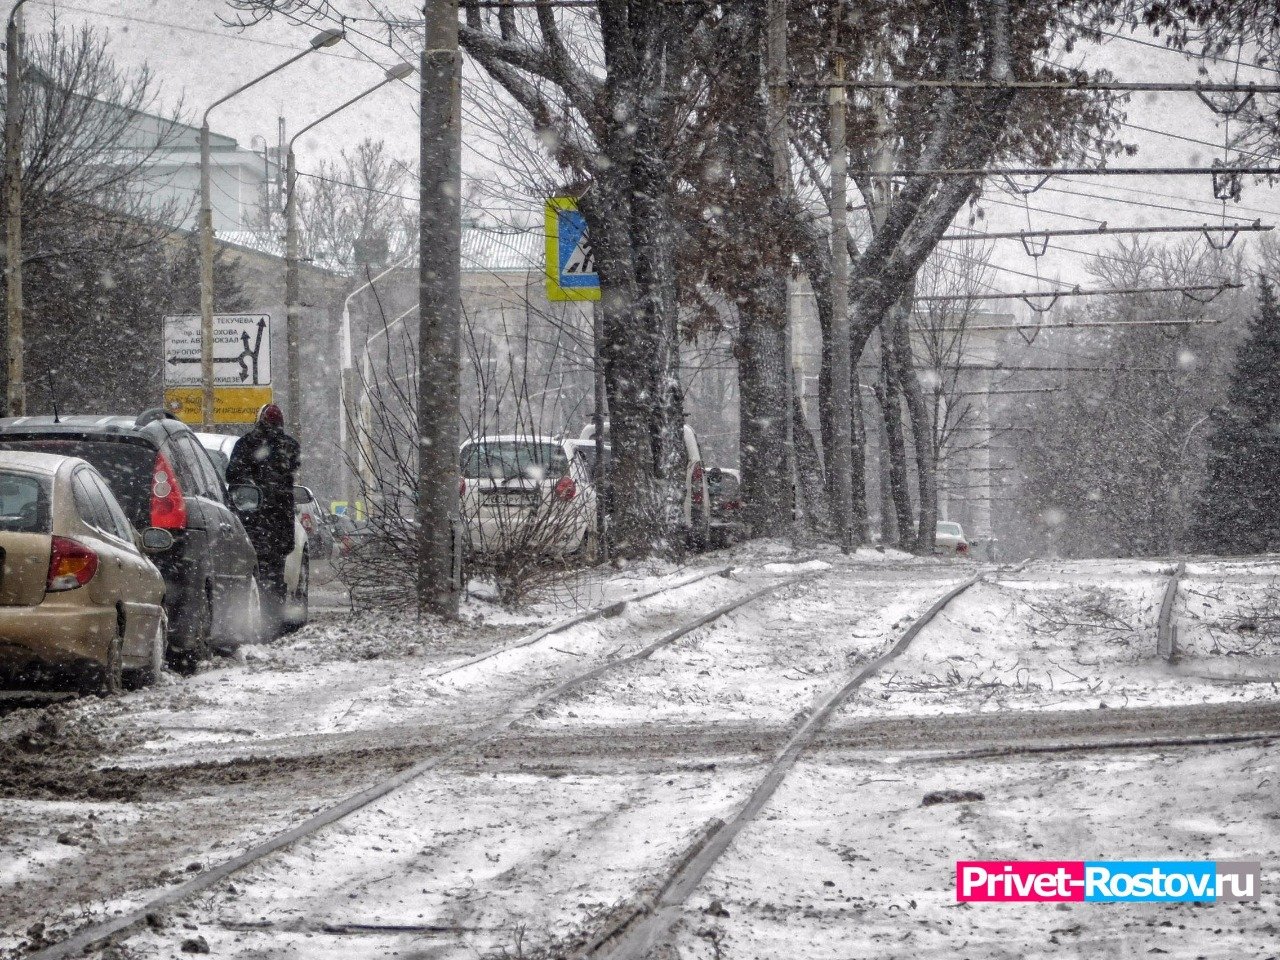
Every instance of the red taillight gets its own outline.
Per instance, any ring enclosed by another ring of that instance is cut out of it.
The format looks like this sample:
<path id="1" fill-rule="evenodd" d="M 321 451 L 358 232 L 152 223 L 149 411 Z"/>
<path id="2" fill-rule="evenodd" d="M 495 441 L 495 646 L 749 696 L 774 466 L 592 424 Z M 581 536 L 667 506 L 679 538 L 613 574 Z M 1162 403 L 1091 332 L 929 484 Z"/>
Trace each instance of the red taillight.
<path id="1" fill-rule="evenodd" d="M 698 463 L 693 466 L 691 481 L 693 485 L 692 498 L 692 502 L 699 505 L 703 503 L 703 499 L 702 483 L 704 475 L 704 469 L 702 463 Z"/>
<path id="2" fill-rule="evenodd" d="M 151 526 L 164 529 L 177 530 L 185 530 L 187 525 L 187 512 L 182 492 L 174 470 L 165 456 L 161 453 L 157 453 L 154 466 L 151 489 Z"/>
<path id="3" fill-rule="evenodd" d="M 734 500 L 723 502 L 722 509 L 726 511 L 740 509 L 741 505 L 739 501 Z"/>
<path id="4" fill-rule="evenodd" d="M 968 552 L 969 548 L 968 543 L 959 543 L 956 548 L 957 553 L 964 554 Z"/>
<path id="5" fill-rule="evenodd" d="M 460 498 L 464 497 L 466 493 L 466 482 L 465 478 L 460 480 L 458 493 Z"/>
<path id="6" fill-rule="evenodd" d="M 310 514 L 303 513 L 301 517 L 301 523 L 305 531 L 308 535 L 313 534 L 314 522 Z"/>
<path id="7" fill-rule="evenodd" d="M 572 478 L 568 476 L 563 476 L 556 484 L 554 490 L 555 496 L 562 501 L 570 501 L 575 498 L 577 491 L 576 484 Z"/>
<path id="8" fill-rule="evenodd" d="M 99 558 L 94 551 L 76 541 L 54 535 L 51 542 L 51 554 L 46 589 L 50 592 L 71 590 L 85 585 L 94 577 L 99 565 Z"/>

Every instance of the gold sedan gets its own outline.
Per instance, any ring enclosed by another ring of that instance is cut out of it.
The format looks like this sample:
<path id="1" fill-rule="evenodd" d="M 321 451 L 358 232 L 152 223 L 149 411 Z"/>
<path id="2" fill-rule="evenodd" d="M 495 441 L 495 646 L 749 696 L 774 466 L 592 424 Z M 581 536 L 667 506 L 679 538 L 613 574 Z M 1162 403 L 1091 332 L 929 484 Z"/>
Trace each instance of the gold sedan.
<path id="1" fill-rule="evenodd" d="M 163 549 L 169 533 L 153 529 L 137 534 L 100 474 L 84 460 L 47 454 L 0 451 L 0 684 L 27 686 L 46 680 L 71 681 L 79 690 L 115 693 L 126 684 L 148 683 L 163 666 L 167 621 L 163 606 L 164 580 L 143 551 Z"/>

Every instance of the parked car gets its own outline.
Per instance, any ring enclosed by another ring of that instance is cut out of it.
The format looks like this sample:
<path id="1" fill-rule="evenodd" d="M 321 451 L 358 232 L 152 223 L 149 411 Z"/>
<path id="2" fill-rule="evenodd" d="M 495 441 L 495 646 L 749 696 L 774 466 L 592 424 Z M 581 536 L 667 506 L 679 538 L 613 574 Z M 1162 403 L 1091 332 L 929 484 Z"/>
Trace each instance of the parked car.
<path id="1" fill-rule="evenodd" d="M 331 525 L 336 554 L 340 558 L 349 557 L 362 541 L 371 536 L 372 532 L 367 521 L 362 519 L 358 521 L 347 515 L 333 515 L 328 521 Z"/>
<path id="2" fill-rule="evenodd" d="M 697 434 L 691 426 L 685 424 L 682 431 L 685 460 L 685 479 L 682 518 L 686 536 L 693 549 L 705 549 L 711 542 L 711 507 L 705 467 Z M 579 437 L 580 441 L 594 442 L 595 426 L 589 422 L 582 430 Z M 609 421 L 604 421 L 604 440 L 609 443 Z"/>
<path id="3" fill-rule="evenodd" d="M 473 554 L 489 554 L 503 550 L 524 548 L 551 555 L 581 554 L 592 558 L 597 540 L 596 490 L 591 478 L 595 443 L 522 435 L 480 436 L 460 446 L 460 500 L 468 547 Z"/>
<path id="4" fill-rule="evenodd" d="M 961 524 L 948 521 L 938 521 L 936 528 L 934 552 L 938 554 L 968 556 L 970 547 Z"/>
<path id="5" fill-rule="evenodd" d="M 710 546 L 717 548 L 725 546 L 734 541 L 741 533 L 743 529 L 741 518 L 741 475 L 739 469 L 712 467 L 706 470 L 707 493 L 710 506 Z"/>
<path id="6" fill-rule="evenodd" d="M 308 554 L 312 560 L 330 559 L 333 549 L 333 541 L 332 532 L 326 522 L 326 515 L 314 493 L 308 486 L 294 485 L 295 511 L 305 532 L 308 544 Z"/>
<path id="7" fill-rule="evenodd" d="M 7 681 L 27 686 L 44 679 L 71 680 L 79 689 L 118 693 L 126 681 L 138 685 L 152 681 L 163 665 L 167 619 L 164 603 L 166 581 L 142 550 L 165 550 L 174 540 L 168 530 L 150 529 L 139 535 L 100 474 L 82 459 L 48 454 L 0 451 L 0 556 L 4 559 L 0 584 L 0 667 Z"/>
<path id="8" fill-rule="evenodd" d="M 304 513 L 297 507 L 297 491 L 302 490 L 306 492 L 313 506 L 318 508 L 308 488 L 295 486 L 295 521 L 294 525 L 295 545 L 285 564 L 285 583 L 288 593 L 285 609 L 285 627 L 295 628 L 305 625 L 309 618 L 309 595 L 311 552 L 311 542 L 310 531 L 304 519 Z M 224 483 L 231 455 L 239 436 L 199 432 L 195 434 L 219 473 Z"/>
<path id="9" fill-rule="evenodd" d="M 129 520 L 138 530 L 150 527 L 168 530 L 174 544 L 149 556 L 163 575 L 169 631 L 167 649 L 171 664 L 187 669 L 216 649 L 226 649 L 258 638 L 261 609 L 256 575 L 256 556 L 238 515 L 256 509 L 261 499 L 255 487 L 240 487 L 229 491 L 192 431 L 166 410 L 154 409 L 137 416 L 42 416 L 0 420 L 0 450 L 53 454 L 84 459 L 101 473 Z"/>

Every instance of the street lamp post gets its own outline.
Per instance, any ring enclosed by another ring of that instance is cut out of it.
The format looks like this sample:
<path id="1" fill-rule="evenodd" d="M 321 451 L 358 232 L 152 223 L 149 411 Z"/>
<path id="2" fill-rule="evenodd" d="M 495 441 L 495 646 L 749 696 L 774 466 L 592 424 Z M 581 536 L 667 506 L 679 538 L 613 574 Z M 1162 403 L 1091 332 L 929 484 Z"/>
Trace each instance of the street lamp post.
<path id="1" fill-rule="evenodd" d="M 21 7 L 27 0 L 17 0 L 11 9 L 6 26 L 6 107 L 5 130 L 6 258 L 7 390 L 6 406 L 9 416 L 25 415 L 24 352 L 22 269 L 22 157 L 21 94 L 22 66 L 21 58 L 22 26 Z"/>
<path id="2" fill-rule="evenodd" d="M 391 273 L 410 263 L 416 255 L 416 250 L 392 264 L 350 292 L 344 301 L 341 320 L 341 358 L 339 443 L 342 455 L 347 467 L 345 496 L 354 519 L 359 494 L 358 485 L 360 467 L 363 462 L 363 451 L 357 448 L 357 444 L 362 442 L 356 435 L 356 424 L 350 419 L 359 415 L 355 406 L 356 387 L 350 309 L 353 299 Z"/>
<path id="3" fill-rule="evenodd" d="M 299 282 L 299 253 L 296 193 L 297 174 L 294 144 L 302 135 L 328 119 L 390 83 L 407 78 L 414 72 L 414 66 L 403 62 L 387 70 L 383 80 L 355 96 L 298 130 L 288 141 L 286 167 L 286 308 L 288 386 L 288 430 L 296 439 L 301 437 L 300 315 L 301 309 Z"/>
<path id="4" fill-rule="evenodd" d="M 314 51 L 333 46 L 343 39 L 344 31 L 330 28 L 321 32 L 312 38 L 307 49 L 303 50 L 215 101 L 204 111 L 200 133 L 200 218 L 199 222 L 200 252 L 201 353 L 202 421 L 205 430 L 210 431 L 214 428 L 213 280 L 214 258 L 214 237 L 211 195 L 211 153 L 209 117 L 213 109 Z"/>

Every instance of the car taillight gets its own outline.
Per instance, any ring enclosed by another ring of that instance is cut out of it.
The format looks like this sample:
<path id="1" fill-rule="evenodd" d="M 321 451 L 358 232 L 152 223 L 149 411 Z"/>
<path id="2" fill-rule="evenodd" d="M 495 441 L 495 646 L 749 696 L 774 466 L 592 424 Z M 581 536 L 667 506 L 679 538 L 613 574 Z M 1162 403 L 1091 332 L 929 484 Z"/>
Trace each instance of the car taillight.
<path id="1" fill-rule="evenodd" d="M 308 535 L 313 534 L 314 522 L 310 514 L 304 513 L 301 517 L 301 523 L 305 531 Z"/>
<path id="2" fill-rule="evenodd" d="M 151 490 L 151 526 L 171 530 L 185 530 L 187 525 L 187 512 L 184 498 L 174 470 L 165 456 L 157 452 L 153 472 Z"/>
<path id="3" fill-rule="evenodd" d="M 52 592 L 75 589 L 88 583 L 96 573 L 99 565 L 98 555 L 92 550 L 76 541 L 66 538 L 54 536 L 51 542 L 51 553 L 46 590 Z"/>
<path id="4" fill-rule="evenodd" d="M 554 490 L 555 496 L 562 501 L 570 501 L 575 498 L 577 491 L 576 484 L 572 478 L 568 476 L 563 476 L 556 484 Z"/>
<path id="5" fill-rule="evenodd" d="M 704 475 L 704 469 L 702 463 L 698 463 L 693 466 L 691 481 L 693 485 L 692 500 L 693 504 L 703 504 L 703 499 L 702 482 Z"/>
<path id="6" fill-rule="evenodd" d="M 969 548 L 968 543 L 963 543 L 958 544 L 956 548 L 957 552 L 962 554 L 967 553 Z"/>
<path id="7" fill-rule="evenodd" d="M 722 505 L 722 509 L 727 511 L 730 510 L 738 510 L 741 506 L 740 502 L 736 500 L 727 501 Z"/>
<path id="8" fill-rule="evenodd" d="M 465 478 L 460 480 L 459 485 L 459 489 L 458 493 L 460 498 L 464 497 L 466 493 L 466 482 Z"/>

